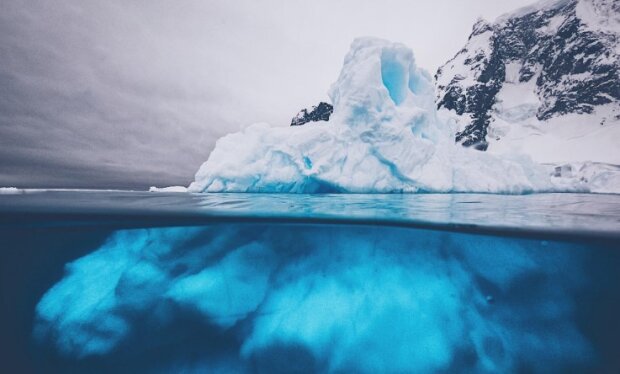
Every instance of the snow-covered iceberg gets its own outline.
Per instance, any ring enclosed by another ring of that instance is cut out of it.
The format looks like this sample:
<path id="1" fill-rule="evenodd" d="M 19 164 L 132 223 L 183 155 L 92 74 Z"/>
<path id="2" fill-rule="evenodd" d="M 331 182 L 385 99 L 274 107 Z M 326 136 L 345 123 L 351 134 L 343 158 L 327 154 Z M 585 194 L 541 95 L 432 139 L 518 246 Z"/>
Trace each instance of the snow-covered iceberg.
<path id="1" fill-rule="evenodd" d="M 337 82 L 331 88 L 329 94 L 335 110 L 329 121 L 298 127 L 271 127 L 266 124 L 257 124 L 219 139 L 209 158 L 201 167 L 189 188 L 189 192 L 289 192 L 306 193 L 329 192 L 378 193 L 409 192 L 469 192 L 514 193 L 585 190 L 585 186 L 571 178 L 553 177 L 546 168 L 533 162 L 527 156 L 513 155 L 495 156 L 454 145 L 454 131 L 450 121 L 439 119 L 435 106 L 433 83 L 430 74 L 416 66 L 412 51 L 404 45 L 374 38 L 359 38 L 353 42 Z"/>

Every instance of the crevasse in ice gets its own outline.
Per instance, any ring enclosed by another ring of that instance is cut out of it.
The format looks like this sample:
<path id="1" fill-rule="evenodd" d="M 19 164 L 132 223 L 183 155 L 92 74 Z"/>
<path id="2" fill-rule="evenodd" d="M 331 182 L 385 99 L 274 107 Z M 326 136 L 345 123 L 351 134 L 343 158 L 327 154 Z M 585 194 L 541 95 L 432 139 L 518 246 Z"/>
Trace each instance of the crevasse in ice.
<path id="1" fill-rule="evenodd" d="M 339 77 L 329 92 L 335 111 L 329 122 L 296 127 L 271 127 L 266 124 L 255 124 L 237 133 L 227 135 L 217 141 L 215 148 L 196 174 L 195 180 L 189 187 L 189 192 L 292 192 L 305 193 L 328 192 L 377 193 L 407 192 L 480 192 L 517 193 L 584 189 L 581 185 L 568 179 L 551 177 L 547 169 L 533 162 L 527 156 L 511 155 L 499 157 L 454 145 L 453 130 L 448 121 L 439 120 L 435 107 L 433 83 L 429 74 L 416 66 L 412 51 L 401 44 L 373 38 L 359 38 L 353 42 Z"/>

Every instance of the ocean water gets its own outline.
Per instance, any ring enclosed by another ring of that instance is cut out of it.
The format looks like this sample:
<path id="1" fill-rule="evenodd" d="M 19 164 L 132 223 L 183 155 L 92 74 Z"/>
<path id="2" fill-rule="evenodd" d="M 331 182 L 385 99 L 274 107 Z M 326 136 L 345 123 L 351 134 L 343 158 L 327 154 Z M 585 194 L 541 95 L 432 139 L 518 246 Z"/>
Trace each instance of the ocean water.
<path id="1" fill-rule="evenodd" d="M 459 194 L 445 195 L 346 195 L 176 194 L 102 191 L 34 191 L 0 196 L 0 372 L 264 372 L 619 372 L 620 364 L 620 195 L 540 194 L 517 196 Z"/>

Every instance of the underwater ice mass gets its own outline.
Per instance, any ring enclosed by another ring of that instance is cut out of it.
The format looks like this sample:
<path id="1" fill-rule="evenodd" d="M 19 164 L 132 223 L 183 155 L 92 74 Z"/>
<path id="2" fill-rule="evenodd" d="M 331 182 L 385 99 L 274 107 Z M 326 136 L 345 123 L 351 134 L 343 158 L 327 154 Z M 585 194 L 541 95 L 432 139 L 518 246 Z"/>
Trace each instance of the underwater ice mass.
<path id="1" fill-rule="evenodd" d="M 228 224 L 194 228 L 137 229 L 116 231 L 97 250 L 67 265 L 64 277 L 45 294 L 36 307 L 35 337 L 39 343 L 53 346 L 62 356 L 80 359 L 122 356 L 120 360 L 164 346 L 190 347 L 201 354 L 155 359 L 158 371 L 203 370 L 286 372 L 301 368 L 308 371 L 402 372 L 415 367 L 418 372 L 450 371 L 509 372 L 519 370 L 552 371 L 588 364 L 593 358 L 593 349 L 576 326 L 574 295 L 586 286 L 582 267 L 588 250 L 578 244 L 377 227 Z M 183 343 L 192 334 L 206 336 L 211 345 Z M 190 332 L 182 327 L 192 320 Z M 224 347 L 211 354 L 214 345 Z"/>
<path id="2" fill-rule="evenodd" d="M 373 38 L 359 38 L 353 42 L 339 77 L 328 93 L 335 109 L 330 121 L 289 128 L 271 127 L 266 124 L 255 124 L 240 132 L 228 135 L 218 140 L 207 161 L 201 166 L 189 188 L 189 192 L 291 192 L 306 193 L 331 192 L 376 193 L 407 192 L 472 192 L 517 193 L 559 191 L 589 191 L 588 184 L 575 177 L 552 177 L 549 168 L 535 163 L 527 156 L 515 154 L 494 155 L 463 148 L 454 143 L 454 122 L 447 118 L 440 118 L 436 110 L 433 84 L 430 74 L 416 66 L 412 51 L 403 45 Z"/>

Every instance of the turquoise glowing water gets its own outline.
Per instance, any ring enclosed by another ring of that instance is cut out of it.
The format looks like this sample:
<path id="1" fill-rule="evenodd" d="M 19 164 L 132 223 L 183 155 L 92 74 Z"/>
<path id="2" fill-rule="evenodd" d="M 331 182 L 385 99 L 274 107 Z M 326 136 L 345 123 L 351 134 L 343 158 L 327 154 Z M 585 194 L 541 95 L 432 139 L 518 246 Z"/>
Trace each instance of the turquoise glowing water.
<path id="1" fill-rule="evenodd" d="M 343 372 L 514 372 L 619 371 L 620 363 L 617 353 L 620 338 L 620 195 L 545 194 L 518 196 L 482 195 L 295 195 L 227 194 L 201 195 L 151 193 L 54 191 L 0 196 L 1 318 L 3 372 L 31 371 L 46 372 L 205 372 Z"/>

